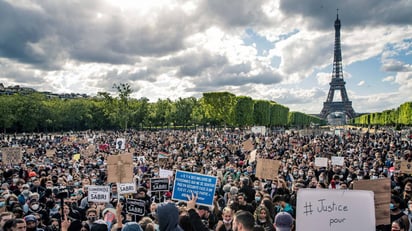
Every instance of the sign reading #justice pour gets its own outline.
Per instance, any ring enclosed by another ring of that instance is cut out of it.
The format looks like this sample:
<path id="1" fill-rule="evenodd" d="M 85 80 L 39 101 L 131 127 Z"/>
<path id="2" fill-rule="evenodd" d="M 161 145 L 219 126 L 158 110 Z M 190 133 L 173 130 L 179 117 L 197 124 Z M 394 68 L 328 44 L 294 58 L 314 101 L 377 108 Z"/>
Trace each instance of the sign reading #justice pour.
<path id="1" fill-rule="evenodd" d="M 177 171 L 176 174 L 173 189 L 172 199 L 177 200 L 187 201 L 189 196 L 193 193 L 198 195 L 197 204 L 202 204 L 208 206 L 212 206 L 213 204 L 214 195 L 216 187 L 217 177 L 201 174 L 183 171 Z"/>
<path id="2" fill-rule="evenodd" d="M 296 231 L 302 231 L 311 230 L 324 231 L 328 230 L 339 231 L 356 230 L 371 231 L 375 231 L 375 219 L 374 196 L 373 191 L 359 190 L 343 190 L 309 189 L 299 189 L 297 198 L 296 217 Z"/>

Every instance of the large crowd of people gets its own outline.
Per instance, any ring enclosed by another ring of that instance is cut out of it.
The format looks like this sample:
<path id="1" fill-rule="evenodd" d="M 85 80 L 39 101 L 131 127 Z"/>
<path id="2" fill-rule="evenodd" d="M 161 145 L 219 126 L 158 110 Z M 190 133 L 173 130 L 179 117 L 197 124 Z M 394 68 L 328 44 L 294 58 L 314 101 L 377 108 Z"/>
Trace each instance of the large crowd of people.
<path id="1" fill-rule="evenodd" d="M 393 130 L 365 131 L 355 129 L 343 130 L 339 133 L 314 131 L 303 134 L 298 131 L 279 131 L 262 134 L 236 129 L 232 130 L 195 130 L 191 131 L 175 130 L 112 132 L 92 131 L 63 134 L 40 134 L 0 135 L 0 147 L 21 147 L 21 159 L 7 163 L 3 150 L 0 174 L 0 230 L 26 230 L 30 231 L 81 230 L 161 230 L 208 230 L 225 231 L 250 230 L 283 231 L 295 229 L 297 191 L 302 188 L 323 188 L 333 190 L 352 190 L 354 181 L 387 178 L 391 180 L 390 225 L 377 227 L 377 230 L 412 230 L 412 178 L 395 167 L 396 160 L 410 161 L 412 156 L 410 139 Z M 196 205 L 197 196 L 193 195 L 185 201 L 174 201 L 171 197 L 173 190 L 173 176 L 169 178 L 169 190 L 153 193 L 150 189 L 150 179 L 158 178 L 161 169 L 174 171 L 181 170 L 218 177 L 212 206 Z M 119 194 L 116 182 L 108 182 L 107 161 L 109 155 L 122 155 L 126 153 L 133 154 L 133 174 L 137 189 L 135 193 Z M 266 180 L 256 176 L 256 161 L 251 161 L 251 151 L 259 158 L 280 160 L 281 165 L 276 179 Z M 110 201 L 105 203 L 88 202 L 88 188 L 92 185 L 110 185 Z M 136 216 L 127 212 L 127 198 L 144 200 L 144 214 Z M 334 165 L 329 161 L 327 167 L 315 167 L 315 157 L 329 157 L 337 155 L 344 157 L 344 165 Z M 124 150 L 119 147 L 118 138 L 125 140 Z M 254 148 L 245 147 L 245 141 L 252 143 Z"/>

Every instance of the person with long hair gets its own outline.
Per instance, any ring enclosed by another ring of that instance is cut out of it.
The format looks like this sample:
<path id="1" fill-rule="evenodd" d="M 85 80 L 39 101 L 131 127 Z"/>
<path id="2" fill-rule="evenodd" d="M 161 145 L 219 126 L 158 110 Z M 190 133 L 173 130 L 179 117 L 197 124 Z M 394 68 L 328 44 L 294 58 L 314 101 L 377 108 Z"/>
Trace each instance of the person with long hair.
<path id="1" fill-rule="evenodd" d="M 256 225 L 259 225 L 263 227 L 265 231 L 275 231 L 273 224 L 273 221 L 269 213 L 269 211 L 265 206 L 261 205 L 257 207 L 254 214 L 255 222 Z"/>

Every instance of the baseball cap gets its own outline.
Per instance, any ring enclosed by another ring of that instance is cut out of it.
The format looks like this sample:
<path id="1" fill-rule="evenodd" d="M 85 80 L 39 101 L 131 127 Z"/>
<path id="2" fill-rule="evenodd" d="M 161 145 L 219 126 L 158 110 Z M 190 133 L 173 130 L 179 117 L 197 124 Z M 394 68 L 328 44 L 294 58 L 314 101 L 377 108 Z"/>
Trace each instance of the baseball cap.
<path id="1" fill-rule="evenodd" d="M 289 213 L 285 212 L 279 212 L 275 217 L 275 222 L 276 231 L 290 231 L 293 224 L 293 218 Z"/>
<path id="2" fill-rule="evenodd" d="M 25 216 L 24 220 L 27 222 L 37 222 L 37 220 L 35 216 L 33 215 L 29 215 Z"/>

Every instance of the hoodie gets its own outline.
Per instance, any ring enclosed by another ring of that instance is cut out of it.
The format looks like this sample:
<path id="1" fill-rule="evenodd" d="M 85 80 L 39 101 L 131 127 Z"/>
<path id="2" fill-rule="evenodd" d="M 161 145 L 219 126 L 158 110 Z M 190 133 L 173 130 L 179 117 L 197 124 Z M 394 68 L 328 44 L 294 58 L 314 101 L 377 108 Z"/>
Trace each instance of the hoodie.
<path id="1" fill-rule="evenodd" d="M 179 213 L 178 209 L 175 204 L 168 202 L 164 203 L 158 204 L 157 209 L 157 214 L 159 222 L 159 230 L 162 231 L 183 231 L 178 224 L 179 218 Z"/>

